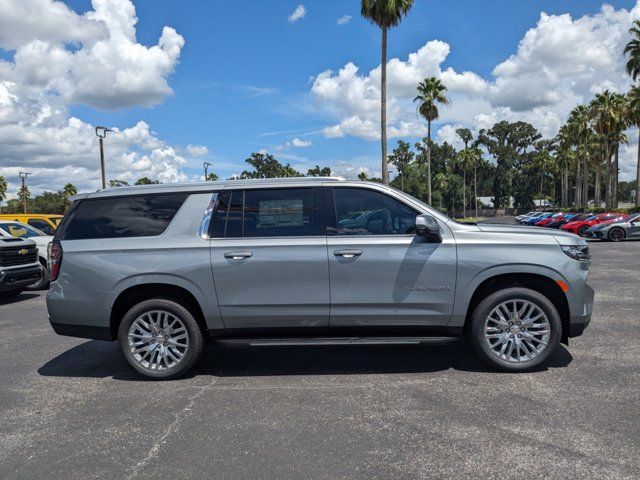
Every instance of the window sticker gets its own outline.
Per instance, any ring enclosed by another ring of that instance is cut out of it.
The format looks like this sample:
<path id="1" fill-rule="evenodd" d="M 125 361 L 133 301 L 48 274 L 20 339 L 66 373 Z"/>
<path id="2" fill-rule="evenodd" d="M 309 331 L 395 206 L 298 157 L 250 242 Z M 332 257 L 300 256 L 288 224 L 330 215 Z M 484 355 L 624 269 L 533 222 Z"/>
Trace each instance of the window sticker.
<path id="1" fill-rule="evenodd" d="M 299 226 L 303 225 L 303 199 L 284 199 L 282 200 L 263 200 L 259 202 L 259 216 L 257 228 L 271 228 L 276 227 Z"/>

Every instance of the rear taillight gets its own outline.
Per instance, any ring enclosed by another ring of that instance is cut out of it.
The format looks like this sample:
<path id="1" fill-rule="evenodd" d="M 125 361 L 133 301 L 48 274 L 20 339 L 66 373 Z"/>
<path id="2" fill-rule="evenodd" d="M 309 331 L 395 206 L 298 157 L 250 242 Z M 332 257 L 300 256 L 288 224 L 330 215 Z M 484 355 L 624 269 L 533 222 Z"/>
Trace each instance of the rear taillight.
<path id="1" fill-rule="evenodd" d="M 48 260 L 50 280 L 55 281 L 59 274 L 63 256 L 63 252 L 62 247 L 59 241 L 55 240 L 48 245 Z"/>

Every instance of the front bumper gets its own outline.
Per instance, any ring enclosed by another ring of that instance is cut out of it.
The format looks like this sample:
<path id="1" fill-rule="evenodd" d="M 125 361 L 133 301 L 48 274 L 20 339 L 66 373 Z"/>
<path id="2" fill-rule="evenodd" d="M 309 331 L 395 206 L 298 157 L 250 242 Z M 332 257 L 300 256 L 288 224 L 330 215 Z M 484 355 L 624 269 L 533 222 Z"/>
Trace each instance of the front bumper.
<path id="1" fill-rule="evenodd" d="M 571 338 L 576 337 L 581 335 L 589 324 L 591 319 L 593 309 L 594 291 L 589 285 L 586 285 L 585 290 L 585 294 L 583 312 L 577 315 L 571 315 L 569 322 L 569 331 L 567 336 Z"/>
<path id="2" fill-rule="evenodd" d="M 18 289 L 24 288 L 37 282 L 42 278 L 42 270 L 39 264 L 33 264 L 25 267 L 3 269 L 5 268 L 0 267 L 0 292 L 12 291 Z"/>

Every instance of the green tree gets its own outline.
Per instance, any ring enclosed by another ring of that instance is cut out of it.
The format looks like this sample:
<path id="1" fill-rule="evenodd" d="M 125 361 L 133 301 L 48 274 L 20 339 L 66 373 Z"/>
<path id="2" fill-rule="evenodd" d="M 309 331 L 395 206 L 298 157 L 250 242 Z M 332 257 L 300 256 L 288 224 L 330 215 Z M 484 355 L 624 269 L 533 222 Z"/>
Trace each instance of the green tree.
<path id="1" fill-rule="evenodd" d="M 219 176 L 215 173 L 213 172 L 209 172 L 205 180 L 206 181 L 217 181 L 219 180 Z"/>
<path id="2" fill-rule="evenodd" d="M 142 185 L 157 184 L 161 183 L 157 180 L 152 180 L 147 177 L 143 177 L 136 180 L 135 185 Z"/>
<path id="3" fill-rule="evenodd" d="M 484 145 L 496 161 L 496 167 L 493 184 L 494 208 L 501 208 L 509 205 L 510 199 L 518 194 L 518 207 L 526 207 L 531 206 L 534 189 L 529 188 L 529 184 L 534 185 L 529 176 L 531 172 L 526 168 L 531 162 L 532 154 L 531 150 L 534 143 L 541 138 L 541 134 L 531 125 L 525 122 L 513 122 L 502 121 L 497 123 L 489 130 L 481 130 L 478 137 L 478 143 Z M 513 187 L 517 176 L 517 186 L 528 186 L 525 192 Z"/>
<path id="4" fill-rule="evenodd" d="M 118 187 L 129 186 L 129 184 L 127 181 L 119 179 L 113 179 L 109 180 L 108 184 L 110 188 L 116 188 Z"/>
<path id="5" fill-rule="evenodd" d="M 265 178 L 288 177 L 299 177 L 303 175 L 291 167 L 289 164 L 283 165 L 272 155 L 267 153 L 253 153 L 244 161 L 248 164 L 253 167 L 253 171 L 244 170 L 240 178 Z"/>
<path id="6" fill-rule="evenodd" d="M 382 37 L 381 60 L 381 150 L 382 180 L 384 184 L 389 184 L 387 158 L 386 106 L 386 87 L 387 49 L 387 33 L 388 29 L 397 26 L 413 5 L 413 0 L 361 0 L 361 15 L 372 23 L 376 25 L 381 29 Z"/>
<path id="7" fill-rule="evenodd" d="M 397 168 L 400 179 L 400 189 L 404 192 L 404 179 L 406 175 L 408 166 L 412 163 L 415 157 L 415 153 L 411 151 L 409 143 L 399 140 L 398 141 L 398 146 L 389 157 L 389 162 Z"/>
<path id="8" fill-rule="evenodd" d="M 414 98 L 414 102 L 418 102 L 418 113 L 427 120 L 427 172 L 428 202 L 430 205 L 432 200 L 431 187 L 431 123 L 435 120 L 439 118 L 438 104 L 447 105 L 451 102 L 446 96 L 447 88 L 440 80 L 434 77 L 430 77 L 423 80 L 417 87 L 418 95 Z"/>
<path id="9" fill-rule="evenodd" d="M 25 185 L 20 187 L 18 193 L 18 197 L 22 203 L 22 205 L 27 205 L 28 201 L 28 200 L 31 196 L 31 194 L 28 186 Z M 28 207 L 27 208 L 23 210 L 28 210 Z"/>
<path id="10" fill-rule="evenodd" d="M 633 78 L 634 83 L 640 75 L 640 19 L 636 19 L 629 31 L 633 38 L 625 45 L 624 53 L 628 58 L 626 65 L 626 71 Z"/>
<path id="11" fill-rule="evenodd" d="M 0 175 L 0 214 L 2 210 L 2 204 L 6 198 L 7 194 L 7 187 L 8 189 L 7 183 L 3 176 Z"/>
<path id="12" fill-rule="evenodd" d="M 330 168 L 329 167 L 325 167 L 321 168 L 317 165 L 313 168 L 307 170 L 307 176 L 314 177 L 320 177 L 331 176 L 332 173 Z"/>
<path id="13" fill-rule="evenodd" d="M 627 116 L 630 124 L 639 128 L 639 137 L 637 155 L 636 175 L 635 198 L 635 206 L 640 208 L 640 86 L 636 85 L 631 88 L 626 97 L 627 101 Z M 1 181 L 0 183 L 0 198 L 1 196 Z"/>

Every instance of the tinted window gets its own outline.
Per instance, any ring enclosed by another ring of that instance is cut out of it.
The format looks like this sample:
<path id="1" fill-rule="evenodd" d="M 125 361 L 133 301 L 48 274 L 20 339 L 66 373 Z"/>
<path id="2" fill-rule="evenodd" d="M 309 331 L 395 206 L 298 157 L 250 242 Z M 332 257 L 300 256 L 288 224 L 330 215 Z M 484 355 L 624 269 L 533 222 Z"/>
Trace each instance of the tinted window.
<path id="1" fill-rule="evenodd" d="M 404 204 L 382 193 L 371 190 L 356 188 L 334 188 L 334 193 L 337 227 L 337 233 L 343 235 L 411 234 L 415 232 L 415 220 L 417 212 Z M 331 228 L 328 233 L 334 233 Z"/>
<path id="2" fill-rule="evenodd" d="M 29 225 L 39 230 L 48 235 L 52 235 L 54 234 L 54 230 L 46 221 L 37 219 L 29 219 L 28 222 Z"/>
<path id="3" fill-rule="evenodd" d="M 313 192 L 311 188 L 286 189 L 246 190 L 245 195 L 244 222 L 244 237 L 294 236 L 307 236 L 316 234 L 316 224 L 319 216 L 314 212 L 313 197 Z"/>
<path id="4" fill-rule="evenodd" d="M 187 194 L 179 194 L 153 195 L 144 195 L 83 200 L 69 213 L 69 220 L 64 223 L 64 232 L 60 233 L 60 238 L 65 240 L 150 236 L 162 234 L 186 198 Z"/>

